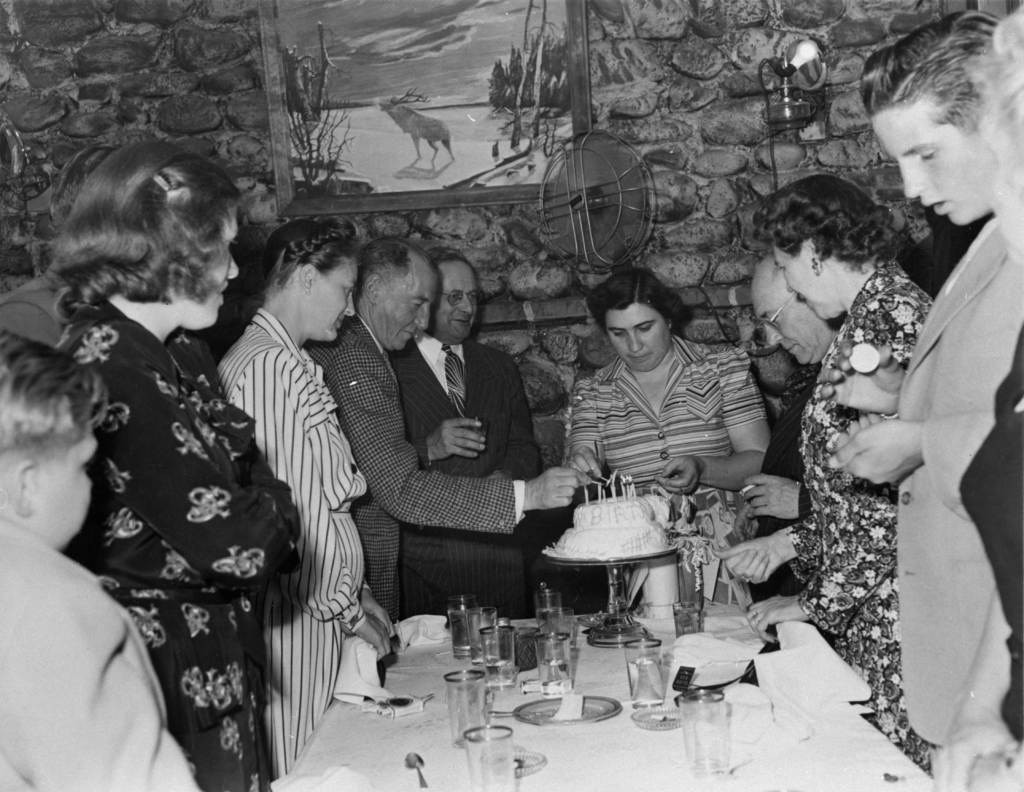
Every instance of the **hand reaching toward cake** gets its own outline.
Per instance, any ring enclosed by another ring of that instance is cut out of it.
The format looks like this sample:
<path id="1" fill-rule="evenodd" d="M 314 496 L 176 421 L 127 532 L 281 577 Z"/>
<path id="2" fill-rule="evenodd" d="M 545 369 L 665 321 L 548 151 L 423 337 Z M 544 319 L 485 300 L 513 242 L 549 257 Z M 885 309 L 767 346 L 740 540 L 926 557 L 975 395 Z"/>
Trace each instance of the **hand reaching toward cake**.
<path id="1" fill-rule="evenodd" d="M 668 491 L 673 493 L 680 492 L 684 494 L 690 494 L 698 488 L 704 469 L 704 462 L 701 457 L 693 456 L 683 456 L 671 460 L 667 463 L 660 476 L 657 476 L 655 480 Z"/>
<path id="2" fill-rule="evenodd" d="M 526 482 L 524 510 L 547 509 L 568 506 L 571 502 L 576 489 L 589 483 L 589 477 L 575 469 L 557 467 L 549 469 L 539 476 Z"/>

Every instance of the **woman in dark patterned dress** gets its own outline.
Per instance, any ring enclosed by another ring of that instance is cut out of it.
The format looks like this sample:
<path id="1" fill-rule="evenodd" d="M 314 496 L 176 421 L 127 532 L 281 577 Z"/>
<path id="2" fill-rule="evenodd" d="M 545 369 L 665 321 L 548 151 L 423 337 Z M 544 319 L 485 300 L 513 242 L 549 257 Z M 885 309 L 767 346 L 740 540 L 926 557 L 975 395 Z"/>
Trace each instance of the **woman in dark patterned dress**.
<path id="1" fill-rule="evenodd" d="M 777 597 L 752 605 L 747 617 L 761 634 L 770 625 L 785 621 L 810 621 L 834 638 L 836 652 L 870 684 L 873 723 L 921 767 L 928 769 L 930 745 L 909 728 L 902 688 L 896 566 L 896 486 L 876 485 L 828 465 L 838 437 L 861 419 L 858 412 L 829 400 L 831 386 L 819 381 L 803 415 L 801 446 L 813 509 L 810 517 L 788 529 L 795 555 L 787 559 L 806 587 L 794 597 Z M 847 316 L 821 364 L 825 371 L 831 367 L 842 346 L 861 342 L 890 347 L 893 359 L 907 366 L 931 301 L 892 260 L 896 242 L 887 210 L 877 206 L 854 185 L 828 174 L 799 180 L 769 197 L 757 215 L 758 226 L 774 244 L 775 258 L 796 298 L 825 320 Z"/>
<path id="2" fill-rule="evenodd" d="M 261 631 L 250 596 L 291 552 L 296 517 L 288 486 L 276 480 L 255 446 L 253 420 L 225 400 L 214 363 L 204 343 L 184 332 L 214 325 L 227 281 L 238 273 L 228 248 L 236 232 L 237 189 L 221 169 L 168 143 L 150 142 L 129 145 L 110 155 L 85 183 L 54 249 L 54 266 L 77 309 L 61 343 L 82 363 L 96 367 L 109 387 L 109 409 L 97 433 L 93 499 L 84 529 L 67 552 L 98 575 L 111 594 L 129 611 L 147 644 L 167 702 L 169 729 L 189 757 L 200 787 L 210 792 L 268 790 L 270 778 L 261 730 Z"/>

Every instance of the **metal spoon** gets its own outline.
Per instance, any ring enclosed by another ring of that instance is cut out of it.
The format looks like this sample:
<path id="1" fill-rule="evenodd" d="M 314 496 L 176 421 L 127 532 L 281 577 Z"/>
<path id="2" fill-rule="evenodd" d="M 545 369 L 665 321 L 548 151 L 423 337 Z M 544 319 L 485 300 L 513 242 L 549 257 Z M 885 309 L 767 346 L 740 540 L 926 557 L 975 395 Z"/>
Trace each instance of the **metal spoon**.
<path id="1" fill-rule="evenodd" d="M 424 764 L 423 760 L 417 753 L 409 753 L 405 758 L 405 764 L 408 769 L 414 769 L 417 771 L 419 778 L 419 784 L 421 789 L 428 788 L 428 785 L 424 778 L 420 769 Z"/>

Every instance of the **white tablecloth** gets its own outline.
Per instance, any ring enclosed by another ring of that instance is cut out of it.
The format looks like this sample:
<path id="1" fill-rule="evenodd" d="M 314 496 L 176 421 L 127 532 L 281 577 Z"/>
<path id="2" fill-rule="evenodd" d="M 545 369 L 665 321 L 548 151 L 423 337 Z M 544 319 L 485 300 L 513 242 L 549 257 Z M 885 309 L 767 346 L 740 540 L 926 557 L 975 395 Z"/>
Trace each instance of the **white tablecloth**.
<path id="1" fill-rule="evenodd" d="M 668 790 L 722 789 L 731 792 L 768 792 L 776 790 L 845 792 L 927 792 L 932 781 L 851 707 L 814 720 L 814 736 L 773 756 L 757 758 L 723 779 L 695 781 L 684 766 L 682 730 L 658 732 L 641 730 L 633 722 L 622 649 L 589 647 L 581 634 L 576 689 L 586 694 L 615 698 L 624 705 L 621 714 L 602 722 L 560 726 L 534 726 L 503 717 L 492 722 L 513 727 L 517 746 L 546 755 L 547 766 L 520 781 L 519 791 L 561 790 L 614 791 L 637 789 Z M 419 790 L 416 773 L 403 765 L 406 754 L 416 751 L 424 760 L 423 773 L 431 789 L 461 792 L 470 790 L 465 752 L 451 745 L 442 674 L 468 666 L 468 662 L 454 660 L 447 644 L 410 648 L 388 672 L 387 687 L 397 695 L 435 695 L 424 712 L 392 720 L 335 701 L 295 766 L 292 776 L 318 776 L 330 767 L 345 766 L 366 776 L 378 790 Z M 709 627 L 721 636 L 728 629 L 736 630 L 740 620 L 726 618 L 729 612 L 711 604 Z M 517 690 L 498 694 L 492 706 L 494 710 L 510 710 L 539 696 L 525 696 Z M 670 621 L 647 623 L 668 648 L 674 639 Z M 536 677 L 535 670 L 519 677 Z"/>

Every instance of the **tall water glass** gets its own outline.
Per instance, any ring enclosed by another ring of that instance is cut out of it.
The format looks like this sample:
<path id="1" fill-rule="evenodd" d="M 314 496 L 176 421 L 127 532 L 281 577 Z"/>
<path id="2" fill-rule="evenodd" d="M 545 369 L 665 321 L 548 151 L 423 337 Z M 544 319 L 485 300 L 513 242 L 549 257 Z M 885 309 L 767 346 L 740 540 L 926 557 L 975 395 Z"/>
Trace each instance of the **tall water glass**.
<path id="1" fill-rule="evenodd" d="M 562 595 L 560 591 L 552 591 L 543 586 L 534 594 L 535 610 L 536 619 L 538 627 L 543 629 L 547 620 L 548 609 L 562 607 Z"/>
<path id="2" fill-rule="evenodd" d="M 483 650 L 480 632 L 482 628 L 495 626 L 497 619 L 497 607 L 481 607 L 479 608 L 471 608 L 467 611 L 468 617 L 468 627 L 472 664 L 483 665 Z"/>
<path id="3" fill-rule="evenodd" d="M 486 711 L 486 691 L 484 671 L 476 669 L 465 669 L 444 674 L 452 740 L 455 746 L 462 748 L 465 744 L 464 734 L 466 730 L 487 724 Z"/>
<path id="4" fill-rule="evenodd" d="M 665 683 L 661 645 L 660 639 L 645 638 L 626 642 L 624 648 L 631 698 L 634 708 L 657 706 L 663 702 L 665 694 Z"/>
<path id="5" fill-rule="evenodd" d="M 565 633 L 550 633 L 537 635 L 538 675 L 542 696 L 546 698 L 560 698 L 573 689 L 571 670 L 571 651 L 570 636 Z"/>
<path id="6" fill-rule="evenodd" d="M 511 626 L 486 627 L 480 630 L 483 648 L 484 666 L 487 687 L 493 691 L 515 687 L 518 670 L 515 661 L 515 648 L 516 628 Z"/>
<path id="7" fill-rule="evenodd" d="M 476 595 L 468 594 L 451 595 L 448 600 L 448 615 L 451 634 L 453 654 L 456 659 L 469 659 L 471 654 L 469 635 L 468 610 L 478 606 Z"/>
<path id="8" fill-rule="evenodd" d="M 729 769 L 730 754 L 729 706 L 724 700 L 724 694 L 720 691 L 697 690 L 685 693 L 677 697 L 681 720 L 686 759 L 692 773 L 697 776 L 703 776 L 726 773 Z"/>
<path id="9" fill-rule="evenodd" d="M 516 786 L 514 750 L 512 738 L 513 730 L 505 726 L 484 726 L 467 730 L 465 735 L 470 778 L 470 788 L 472 792 L 515 792 Z"/>

